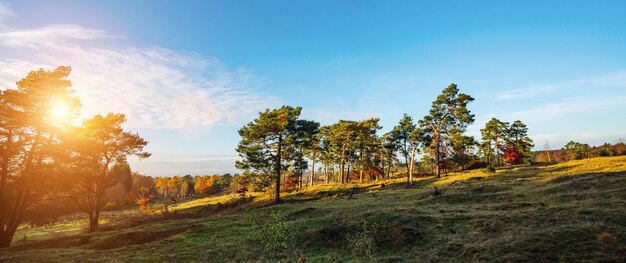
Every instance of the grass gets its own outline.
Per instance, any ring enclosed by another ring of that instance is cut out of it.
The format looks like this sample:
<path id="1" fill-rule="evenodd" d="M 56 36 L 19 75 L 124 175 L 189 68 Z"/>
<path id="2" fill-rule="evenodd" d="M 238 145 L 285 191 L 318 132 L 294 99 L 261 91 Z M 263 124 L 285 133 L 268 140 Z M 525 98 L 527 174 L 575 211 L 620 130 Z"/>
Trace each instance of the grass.
<path id="1" fill-rule="evenodd" d="M 74 217 L 48 228 L 21 228 L 17 236 L 29 235 L 27 240 L 16 241 L 12 248 L 0 250 L 0 261 L 13 262 L 266 262 L 280 259 L 264 250 L 261 234 L 250 217 L 268 223 L 270 212 L 283 212 L 288 218 L 286 224 L 293 227 L 296 246 L 310 262 L 438 262 L 442 261 L 465 262 L 481 261 L 532 262 L 591 261 L 622 262 L 626 261 L 626 157 L 608 157 L 575 161 L 547 166 L 526 166 L 498 169 L 497 173 L 487 174 L 480 170 L 449 174 L 439 179 L 428 177 L 417 177 L 413 188 L 406 188 L 406 178 L 356 185 L 321 185 L 285 192 L 285 204 L 270 205 L 271 196 L 263 193 L 253 195 L 246 205 L 237 207 L 230 205 L 236 198 L 232 196 L 207 197 L 170 206 L 171 213 L 164 215 L 141 215 L 134 211 L 110 213 L 101 233 L 85 234 L 79 230 L 85 226 Z M 370 258 L 350 242 L 355 236 L 372 242 Z M 365 224 L 371 227 L 367 232 L 361 232 Z M 441 195 L 433 194 L 436 186 Z"/>

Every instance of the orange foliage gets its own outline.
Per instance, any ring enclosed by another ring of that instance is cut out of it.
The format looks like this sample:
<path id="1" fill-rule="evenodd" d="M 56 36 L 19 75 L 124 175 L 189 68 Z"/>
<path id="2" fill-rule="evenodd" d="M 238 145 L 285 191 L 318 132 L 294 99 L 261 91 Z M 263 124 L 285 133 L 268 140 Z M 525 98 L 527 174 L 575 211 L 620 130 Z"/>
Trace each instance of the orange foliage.
<path id="1" fill-rule="evenodd" d="M 195 178 L 194 191 L 197 194 L 209 194 L 215 191 L 214 183 L 220 178 L 216 175 L 212 175 L 214 176 L 198 176 Z"/>

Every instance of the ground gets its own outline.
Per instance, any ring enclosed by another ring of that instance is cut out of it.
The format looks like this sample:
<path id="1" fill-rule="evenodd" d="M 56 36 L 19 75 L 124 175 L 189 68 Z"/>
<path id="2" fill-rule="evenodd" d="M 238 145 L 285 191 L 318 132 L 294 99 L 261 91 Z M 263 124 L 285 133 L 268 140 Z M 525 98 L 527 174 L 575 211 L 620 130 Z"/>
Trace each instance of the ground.
<path id="1" fill-rule="evenodd" d="M 479 170 L 450 174 L 439 179 L 428 177 L 419 177 L 412 188 L 406 187 L 405 178 L 358 185 L 335 185 L 311 187 L 285 193 L 285 203 L 270 206 L 270 196 L 257 194 L 245 200 L 232 196 L 208 197 L 171 206 L 166 214 L 144 215 L 134 210 L 106 213 L 102 230 L 98 233 L 84 234 L 84 218 L 68 217 L 63 222 L 44 228 L 20 228 L 11 248 L 0 250 L 0 262 L 265 262 L 305 260 L 309 262 L 438 262 L 442 261 L 463 262 L 483 261 L 514 262 L 600 261 L 626 262 L 626 157 L 604 157 L 544 166 L 526 166 L 506 168 L 490 174 Z M 285 245 L 279 241 L 285 236 L 290 238 L 289 245 L 275 251 L 267 251 L 264 245 Z M 271 215 L 285 218 L 283 227 L 273 227 Z M 264 242 L 273 238 L 278 242 Z"/>

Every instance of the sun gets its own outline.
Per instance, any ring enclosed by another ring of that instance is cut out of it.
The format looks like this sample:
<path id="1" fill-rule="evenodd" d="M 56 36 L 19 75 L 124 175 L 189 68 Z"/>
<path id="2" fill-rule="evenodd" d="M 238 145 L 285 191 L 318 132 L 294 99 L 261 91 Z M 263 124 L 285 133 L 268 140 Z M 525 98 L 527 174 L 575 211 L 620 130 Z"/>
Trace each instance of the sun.
<path id="1" fill-rule="evenodd" d="M 66 105 L 60 102 L 55 102 L 50 109 L 50 117 L 54 120 L 59 122 L 63 121 L 67 121 L 69 113 L 68 109 Z"/>

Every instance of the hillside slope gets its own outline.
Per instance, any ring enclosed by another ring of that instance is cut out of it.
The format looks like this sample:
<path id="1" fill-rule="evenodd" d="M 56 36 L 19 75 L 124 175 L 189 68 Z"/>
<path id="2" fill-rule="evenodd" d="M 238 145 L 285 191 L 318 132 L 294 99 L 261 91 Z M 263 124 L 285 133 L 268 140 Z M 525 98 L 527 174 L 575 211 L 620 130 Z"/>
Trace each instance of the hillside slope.
<path id="1" fill-rule="evenodd" d="M 286 194 L 286 204 L 269 205 L 262 195 L 246 205 L 234 207 L 227 198 L 196 200 L 173 207 L 174 212 L 158 216 L 125 216 L 106 225 L 101 233 L 81 234 L 76 229 L 63 233 L 16 241 L 12 248 L 0 250 L 0 261 L 9 262 L 161 262 L 165 261 L 184 262 L 239 262 L 276 261 L 282 258 L 266 251 L 263 245 L 263 235 L 255 222 L 270 222 L 269 214 L 286 216 L 285 233 L 293 235 L 293 249 L 299 251 L 308 262 L 329 262 L 361 260 L 380 262 L 497 261 L 514 262 L 597 261 L 626 262 L 626 156 L 582 160 L 548 166 L 532 166 L 503 169 L 494 174 L 473 171 L 449 175 L 438 180 L 430 177 L 417 179 L 414 188 L 407 189 L 401 179 L 358 186 L 320 186 Z M 31 233 L 47 233 L 49 229 L 22 229 Z M 62 231 L 63 225 L 50 227 Z"/>

